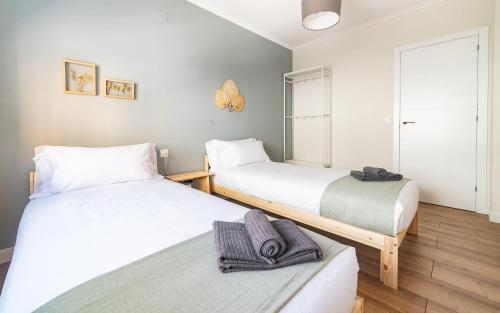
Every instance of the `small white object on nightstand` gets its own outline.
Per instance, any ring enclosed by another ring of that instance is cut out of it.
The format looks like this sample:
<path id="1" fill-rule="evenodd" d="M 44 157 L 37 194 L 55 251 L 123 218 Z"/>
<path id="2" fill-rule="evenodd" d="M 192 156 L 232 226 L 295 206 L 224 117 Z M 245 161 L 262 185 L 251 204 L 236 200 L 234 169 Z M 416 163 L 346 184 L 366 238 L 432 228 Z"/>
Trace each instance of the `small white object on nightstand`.
<path id="1" fill-rule="evenodd" d="M 167 160 L 169 156 L 169 150 L 167 149 L 160 149 L 160 157 L 163 158 L 164 162 L 165 170 L 165 174 L 168 175 L 168 165 Z"/>
<path id="2" fill-rule="evenodd" d="M 169 156 L 169 150 L 167 149 L 160 149 L 160 157 L 164 158 L 168 158 Z"/>

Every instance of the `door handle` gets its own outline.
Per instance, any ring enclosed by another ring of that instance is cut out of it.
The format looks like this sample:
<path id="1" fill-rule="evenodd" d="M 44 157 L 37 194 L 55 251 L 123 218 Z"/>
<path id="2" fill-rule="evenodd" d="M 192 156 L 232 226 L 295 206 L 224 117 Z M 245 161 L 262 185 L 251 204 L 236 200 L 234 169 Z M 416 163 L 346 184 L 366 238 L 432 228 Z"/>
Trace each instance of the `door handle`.
<path id="1" fill-rule="evenodd" d="M 416 124 L 416 122 L 410 121 L 405 121 L 401 123 L 404 125 L 411 124 Z"/>

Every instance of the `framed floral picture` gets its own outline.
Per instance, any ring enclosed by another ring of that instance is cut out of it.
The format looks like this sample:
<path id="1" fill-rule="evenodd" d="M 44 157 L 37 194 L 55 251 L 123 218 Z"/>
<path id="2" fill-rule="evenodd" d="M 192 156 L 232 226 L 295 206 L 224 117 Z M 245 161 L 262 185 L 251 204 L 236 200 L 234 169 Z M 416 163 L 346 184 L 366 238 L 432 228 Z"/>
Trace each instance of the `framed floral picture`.
<path id="1" fill-rule="evenodd" d="M 96 65 L 95 64 L 72 60 L 66 59 L 63 63 L 63 72 L 64 92 L 70 94 L 91 95 L 95 96 L 97 93 Z"/>
<path id="2" fill-rule="evenodd" d="M 133 100 L 135 99 L 135 82 L 131 81 L 121 80 L 109 79 L 105 79 L 104 84 L 105 96 L 108 97 Z"/>

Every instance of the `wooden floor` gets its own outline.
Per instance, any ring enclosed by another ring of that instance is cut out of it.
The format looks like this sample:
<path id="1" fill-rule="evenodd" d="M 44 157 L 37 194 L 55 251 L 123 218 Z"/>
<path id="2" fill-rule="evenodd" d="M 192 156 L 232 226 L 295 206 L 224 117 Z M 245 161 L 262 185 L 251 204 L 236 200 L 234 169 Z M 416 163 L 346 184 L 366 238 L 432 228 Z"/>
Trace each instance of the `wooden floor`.
<path id="1" fill-rule="evenodd" d="M 356 247 L 358 261 L 360 268 L 358 283 L 358 294 L 365 299 L 365 313 L 397 313 L 401 312 L 418 313 L 448 313 L 452 312 L 469 313 L 481 313 L 500 312 L 500 224 L 490 223 L 487 216 L 461 210 L 422 203 L 419 206 L 419 235 L 415 236 L 407 234 L 399 250 L 399 289 L 396 291 L 385 286 L 379 282 L 379 250 L 316 230 L 314 230 L 343 243 Z"/>
<path id="2" fill-rule="evenodd" d="M 358 259 L 361 270 L 358 283 L 358 292 L 365 300 L 365 313 L 404 312 L 429 313 L 470 312 L 481 313 L 500 312 L 500 224 L 489 223 L 486 216 L 448 208 L 421 203 L 419 210 L 419 236 L 407 235 L 400 249 L 400 289 L 396 291 L 383 286 L 378 280 L 379 264 L 379 254 L 377 250 L 338 238 L 334 239 L 356 246 Z M 2 285 L 8 264 L 0 265 L 0 286 Z"/>
<path id="3" fill-rule="evenodd" d="M 378 281 L 379 269 L 379 253 L 374 249 L 356 244 L 358 260 L 361 269 L 358 282 L 358 294 L 365 298 L 365 313 L 380 312 L 423 312 L 436 313 L 459 312 L 475 312 L 479 313 L 500 312 L 500 224 L 490 223 L 486 216 L 449 208 L 426 204 L 421 204 L 419 208 L 419 236 L 407 235 L 400 249 L 399 291 L 394 291 L 384 286 Z"/>

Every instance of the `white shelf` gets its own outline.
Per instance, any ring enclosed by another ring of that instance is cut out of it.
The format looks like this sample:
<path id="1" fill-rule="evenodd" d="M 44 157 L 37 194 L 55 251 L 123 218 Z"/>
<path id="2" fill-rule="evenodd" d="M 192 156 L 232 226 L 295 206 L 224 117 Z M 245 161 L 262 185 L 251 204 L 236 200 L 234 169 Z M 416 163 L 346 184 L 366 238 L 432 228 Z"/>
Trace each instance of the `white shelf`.
<path id="1" fill-rule="evenodd" d="M 297 81 L 301 81 L 309 79 L 321 78 L 325 76 L 330 74 L 330 71 L 322 66 L 316 66 L 318 67 L 313 67 L 288 73 L 284 74 L 284 79 L 286 83 L 292 83 Z"/>
<path id="2" fill-rule="evenodd" d="M 284 135 L 284 148 L 283 152 L 285 162 L 313 166 L 330 167 L 332 162 L 331 151 L 332 133 L 332 123 L 331 72 L 323 66 L 318 66 L 288 73 L 283 75 L 284 119 L 283 131 Z"/>
<path id="3" fill-rule="evenodd" d="M 317 115 L 311 115 L 293 116 L 286 116 L 284 117 L 288 119 L 292 119 L 309 118 L 315 118 L 328 117 L 332 116 L 329 114 L 321 114 Z"/>

